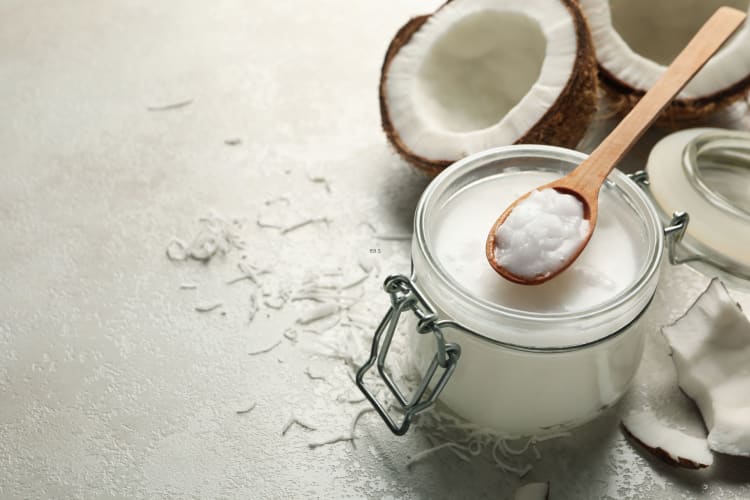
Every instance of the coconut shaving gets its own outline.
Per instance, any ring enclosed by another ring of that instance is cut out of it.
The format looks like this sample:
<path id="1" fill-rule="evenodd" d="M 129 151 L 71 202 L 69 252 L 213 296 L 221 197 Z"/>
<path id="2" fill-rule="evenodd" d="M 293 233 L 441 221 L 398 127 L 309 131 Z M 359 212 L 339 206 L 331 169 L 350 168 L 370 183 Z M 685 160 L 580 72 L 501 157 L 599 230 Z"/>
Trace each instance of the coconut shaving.
<path id="1" fill-rule="evenodd" d="M 314 272 L 307 272 L 299 284 L 279 282 L 279 277 L 271 270 L 240 259 L 236 264 L 239 274 L 226 280 L 224 286 L 233 288 L 246 281 L 250 289 L 249 322 L 260 312 L 283 311 L 290 307 L 300 308 L 295 322 L 264 347 L 248 351 L 249 356 L 262 356 L 276 350 L 285 339 L 292 345 L 297 343 L 314 357 L 338 361 L 343 371 L 332 370 L 333 374 L 342 373 L 349 382 L 341 385 L 307 367 L 304 373 L 310 380 L 334 388 L 329 397 L 336 404 L 356 407 L 349 425 L 338 435 L 308 442 L 310 450 L 347 441 L 353 446 L 365 435 L 361 423 L 369 418 L 379 423 L 374 411 L 354 384 L 354 376 L 369 352 L 373 332 L 383 312 L 373 309 L 364 299 L 367 294 L 381 294 L 380 269 L 377 259 L 367 253 L 348 266 L 331 268 L 321 267 Z M 416 418 L 413 424 L 414 432 L 424 437 L 428 446 L 408 459 L 407 466 L 411 468 L 442 452 L 449 453 L 463 461 L 469 461 L 482 457 L 504 472 L 521 477 L 532 469 L 531 459 L 538 460 L 541 455 L 536 445 L 542 438 L 515 439 L 511 436 L 501 436 L 488 429 L 479 428 L 441 409 L 431 409 Z M 203 228 L 190 244 L 171 242 L 166 252 L 170 260 L 195 260 L 209 264 L 216 255 L 230 255 L 231 251 L 244 249 L 244 243 L 239 235 L 238 226 L 215 215 L 201 221 Z M 406 337 L 403 333 L 395 336 L 390 349 L 387 369 L 399 386 L 410 392 L 417 387 L 419 378 L 407 355 Z M 329 218 L 308 218 L 295 223 L 257 223 L 263 227 L 274 226 L 283 239 L 296 229 L 320 222 L 329 223 Z M 368 381 L 379 400 L 388 402 L 389 411 L 399 413 L 389 391 L 381 381 Z M 296 425 L 316 433 L 317 423 L 292 415 L 280 430 L 284 436 Z M 204 312 L 215 310 L 224 304 L 217 302 L 195 307 Z M 375 233 L 375 239 L 410 240 L 409 234 L 391 238 Z M 278 198 L 265 205 L 288 204 L 286 198 Z M 253 405 L 237 414 L 251 413 Z"/>

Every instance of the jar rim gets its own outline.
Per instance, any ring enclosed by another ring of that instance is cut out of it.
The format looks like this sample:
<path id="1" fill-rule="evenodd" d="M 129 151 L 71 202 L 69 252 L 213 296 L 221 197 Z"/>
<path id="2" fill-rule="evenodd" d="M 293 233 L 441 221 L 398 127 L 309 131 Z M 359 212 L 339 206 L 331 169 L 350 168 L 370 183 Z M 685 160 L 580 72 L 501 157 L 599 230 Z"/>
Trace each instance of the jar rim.
<path id="1" fill-rule="evenodd" d="M 701 172 L 702 155 L 707 153 L 707 162 L 719 165 L 726 163 L 741 167 L 731 156 L 739 150 L 745 159 L 750 148 L 750 133 L 716 128 L 701 127 L 674 132 L 665 137 L 654 146 L 647 162 L 641 188 L 652 202 L 661 221 L 667 221 L 673 211 L 686 212 L 691 216 L 687 231 L 671 251 L 670 259 L 674 263 L 685 263 L 703 275 L 718 275 L 733 288 L 747 290 L 750 285 L 750 266 L 744 256 L 742 242 L 737 240 L 738 230 L 742 236 L 750 221 L 750 215 L 720 193 L 714 191 L 705 181 Z M 724 228 L 728 223 L 731 229 Z"/>
<path id="2" fill-rule="evenodd" d="M 710 186 L 704 177 L 702 161 L 704 156 L 718 155 L 728 156 L 739 151 L 744 157 L 745 162 L 750 148 L 750 133 L 740 131 L 716 130 L 702 133 L 691 139 L 684 148 L 682 159 L 682 164 L 686 177 L 696 191 L 716 208 L 750 223 L 750 212 L 734 203 L 722 193 L 717 191 Z M 727 169 L 727 158 L 721 158 L 707 161 L 716 169 Z M 744 163 L 733 161 L 731 165 L 733 169 L 744 168 L 750 168 L 750 163 Z"/>
<path id="3" fill-rule="evenodd" d="M 611 172 L 607 182 L 618 189 L 637 210 L 638 215 L 642 216 L 647 230 L 653 236 L 654 244 L 649 246 L 644 260 L 647 264 L 639 270 L 639 274 L 627 288 L 618 294 L 590 308 L 572 312 L 552 312 L 544 313 L 518 310 L 485 300 L 471 294 L 445 271 L 431 249 L 426 238 L 427 208 L 433 198 L 441 194 L 441 189 L 475 169 L 497 161 L 513 158 L 535 158 L 557 160 L 577 164 L 586 159 L 586 154 L 561 147 L 541 145 L 513 145 L 489 149 L 462 159 L 445 169 L 427 188 L 417 204 L 414 221 L 415 243 L 441 285 L 448 287 L 466 303 L 492 314 L 511 320 L 532 321 L 538 325 L 548 325 L 566 321 L 578 321 L 599 317 L 617 309 L 631 301 L 655 275 L 659 268 L 664 245 L 662 226 L 653 205 L 637 184 L 625 174 L 616 169 Z M 612 330 L 596 338 L 583 341 L 541 346 L 533 344 L 519 346 L 533 349 L 556 348 L 570 348 L 589 345 L 595 340 L 611 336 Z M 492 341 L 498 339 L 476 332 L 480 336 Z M 518 341 L 510 344 L 518 345 Z"/>

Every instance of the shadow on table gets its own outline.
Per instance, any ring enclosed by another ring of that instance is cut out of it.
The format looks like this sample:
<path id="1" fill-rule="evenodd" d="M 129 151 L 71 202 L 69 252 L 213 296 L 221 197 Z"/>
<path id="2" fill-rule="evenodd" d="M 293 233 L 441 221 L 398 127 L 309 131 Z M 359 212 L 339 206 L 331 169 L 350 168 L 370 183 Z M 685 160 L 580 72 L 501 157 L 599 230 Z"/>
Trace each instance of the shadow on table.
<path id="1" fill-rule="evenodd" d="M 432 446 L 425 438 L 424 431 L 418 430 L 410 431 L 405 437 L 396 437 L 386 432 L 382 424 L 374 418 L 368 422 L 368 430 L 381 465 L 389 470 L 391 479 L 402 487 L 400 498 L 510 498 L 519 484 L 550 481 L 553 498 L 603 498 L 607 491 L 608 461 L 612 448 L 619 437 L 618 418 L 612 413 L 578 429 L 569 437 L 540 442 L 538 446 L 541 458 L 537 459 L 531 448 L 521 457 L 508 457 L 509 463 L 529 463 L 534 468 L 522 478 L 500 469 L 493 462 L 488 449 L 476 457 L 471 457 L 469 462 L 464 462 L 448 449 L 443 449 L 407 467 L 409 458 Z"/>
<path id="2" fill-rule="evenodd" d="M 380 213 L 385 215 L 385 219 L 377 230 L 385 234 L 411 234 L 415 209 L 422 193 L 432 179 L 403 161 L 395 153 L 387 160 L 397 164 L 381 170 L 387 174 L 378 187 L 378 197 Z"/>

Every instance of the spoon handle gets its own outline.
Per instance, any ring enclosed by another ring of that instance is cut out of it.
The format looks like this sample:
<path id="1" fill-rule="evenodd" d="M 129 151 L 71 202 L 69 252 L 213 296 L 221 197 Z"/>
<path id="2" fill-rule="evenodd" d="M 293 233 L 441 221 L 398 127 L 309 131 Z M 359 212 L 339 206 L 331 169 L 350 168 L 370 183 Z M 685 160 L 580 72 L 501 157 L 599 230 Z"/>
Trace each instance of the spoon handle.
<path id="1" fill-rule="evenodd" d="M 661 111 L 683 88 L 742 23 L 747 15 L 743 12 L 729 7 L 720 7 L 700 29 L 653 86 L 607 137 L 580 166 L 578 188 L 588 191 L 587 186 L 595 188 L 594 196 L 598 194 L 599 187 L 612 169 L 631 148 Z"/>

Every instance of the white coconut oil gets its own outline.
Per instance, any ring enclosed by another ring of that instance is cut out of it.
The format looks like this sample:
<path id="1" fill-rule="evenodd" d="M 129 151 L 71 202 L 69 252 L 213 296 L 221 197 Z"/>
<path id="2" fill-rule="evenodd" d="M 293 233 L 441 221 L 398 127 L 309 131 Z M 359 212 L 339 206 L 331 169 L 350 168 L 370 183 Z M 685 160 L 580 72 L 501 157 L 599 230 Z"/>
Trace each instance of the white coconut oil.
<path id="1" fill-rule="evenodd" d="M 537 286 L 516 285 L 497 275 L 484 257 L 486 236 L 500 212 L 521 195 L 564 175 L 585 159 L 585 155 L 569 150 L 540 146 L 515 146 L 491 150 L 465 159 L 446 170 L 428 187 L 419 203 L 415 218 L 415 238 L 412 245 L 413 279 L 439 319 L 449 322 L 441 329 L 446 341 L 460 345 L 461 354 L 452 376 L 438 398 L 453 411 L 473 423 L 513 436 L 544 434 L 576 426 L 596 416 L 623 396 L 641 360 L 644 339 L 640 319 L 655 291 L 663 246 L 663 233 L 653 207 L 634 182 L 615 169 L 601 190 L 598 223 L 591 240 L 574 264 L 552 280 Z M 416 365 L 423 373 L 436 353 L 434 335 L 413 332 L 415 320 L 410 316 L 409 336 Z"/>
<path id="2" fill-rule="evenodd" d="M 465 289 L 480 298 L 499 305 L 528 312 L 551 313 L 580 311 L 606 301 L 622 291 L 634 279 L 638 264 L 637 254 L 638 230 L 625 218 L 619 218 L 606 189 L 601 199 L 599 220 L 591 240 L 577 260 L 557 277 L 543 284 L 531 287 L 510 282 L 499 276 L 487 262 L 484 245 L 487 233 L 501 211 L 522 195 L 561 176 L 557 172 L 512 172 L 484 179 L 462 189 L 443 206 L 434 228 L 434 243 L 435 255 L 448 274 Z M 521 276 L 532 276 L 554 266 L 561 258 L 566 259 L 577 246 L 588 229 L 588 222 L 583 220 L 581 203 L 570 195 L 560 194 L 553 190 L 544 190 L 518 206 L 502 226 L 500 239 L 512 243 L 497 250 L 499 261 Z M 574 198 L 571 204 L 568 199 L 550 199 L 544 192 L 556 193 L 560 197 Z M 551 246 L 544 248 L 548 240 L 552 240 Z"/>
<path id="3" fill-rule="evenodd" d="M 584 208 L 582 202 L 573 195 L 559 192 L 553 188 L 533 191 L 514 208 L 495 233 L 495 246 L 494 253 L 496 262 L 516 276 L 530 279 L 541 276 L 545 277 L 567 264 L 583 243 L 588 233 L 590 224 L 584 217 Z"/>

